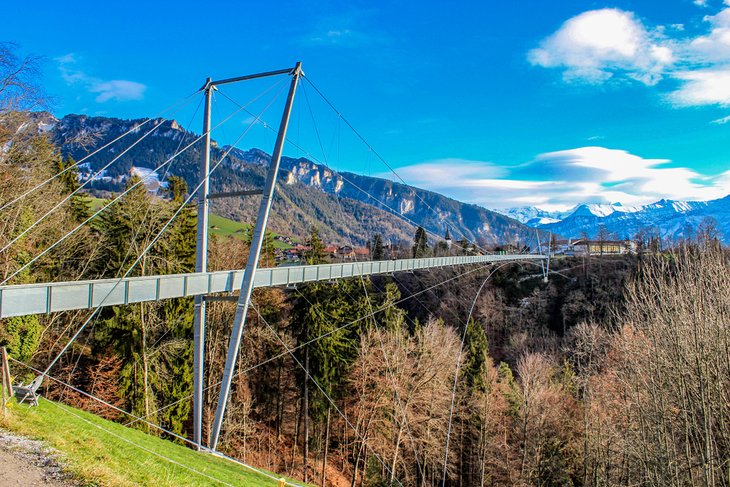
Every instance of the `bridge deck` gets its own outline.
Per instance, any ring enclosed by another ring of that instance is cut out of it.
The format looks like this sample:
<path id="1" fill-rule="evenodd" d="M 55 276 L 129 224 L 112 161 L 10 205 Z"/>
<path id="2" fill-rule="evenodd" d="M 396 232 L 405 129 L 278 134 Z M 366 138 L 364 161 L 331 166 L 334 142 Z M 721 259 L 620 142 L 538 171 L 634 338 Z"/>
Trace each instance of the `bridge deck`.
<path id="1" fill-rule="evenodd" d="M 91 308 L 109 305 L 118 305 L 239 290 L 244 270 L 213 272 L 135 277 L 129 278 L 0 286 L 0 318 Z M 308 282 L 457 265 L 524 260 L 536 260 L 545 259 L 543 255 L 525 254 L 464 256 L 339 263 L 316 265 L 292 266 L 257 269 L 254 280 L 254 288 L 263 287 L 283 286 Z"/>

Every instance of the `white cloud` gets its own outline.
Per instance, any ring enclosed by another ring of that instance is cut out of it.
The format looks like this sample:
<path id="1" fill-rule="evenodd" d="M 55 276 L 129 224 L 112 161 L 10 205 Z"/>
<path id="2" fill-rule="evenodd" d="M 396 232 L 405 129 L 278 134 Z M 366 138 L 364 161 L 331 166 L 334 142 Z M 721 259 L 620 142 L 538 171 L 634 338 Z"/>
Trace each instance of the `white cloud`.
<path id="1" fill-rule="evenodd" d="M 89 87 L 90 92 L 99 94 L 96 98 L 97 102 L 102 103 L 111 100 L 121 101 L 138 100 L 142 99 L 146 89 L 145 85 L 137 82 L 124 80 L 112 80 L 96 83 Z"/>
<path id="2" fill-rule="evenodd" d="M 707 7 L 707 4 L 708 0 L 694 0 L 694 4 L 701 7 Z"/>
<path id="3" fill-rule="evenodd" d="M 565 79 L 595 82 L 602 82 L 620 73 L 649 85 L 654 84 L 660 79 L 666 66 L 675 61 L 671 47 L 656 34 L 650 33 L 632 13 L 616 9 L 601 9 L 582 13 L 568 20 L 553 34 L 541 42 L 539 47 L 528 52 L 528 59 L 532 64 L 548 68 L 563 68 Z"/>
<path id="4" fill-rule="evenodd" d="M 69 86 L 76 85 L 84 87 L 90 93 L 97 94 L 95 99 L 97 103 L 102 103 L 113 100 L 116 101 L 123 101 L 138 100 L 142 99 L 146 90 L 146 85 L 134 81 L 124 80 L 103 80 L 89 75 L 78 67 L 79 61 L 77 54 L 69 53 L 55 59 L 62 77 Z"/>
<path id="5" fill-rule="evenodd" d="M 709 24 L 710 30 L 708 34 L 696 37 L 690 40 L 686 46 L 687 56 L 690 61 L 709 62 L 726 62 L 730 60 L 730 9 L 726 8 L 713 16 L 705 16 L 704 20 Z"/>
<path id="6" fill-rule="evenodd" d="M 717 104 L 723 106 L 730 105 L 730 67 L 722 69 L 708 69 L 692 71 L 685 71 L 676 73 L 675 77 L 684 82 L 679 89 L 669 94 L 669 100 L 678 106 L 691 106 L 710 105 Z"/>
<path id="7" fill-rule="evenodd" d="M 642 205 L 664 198 L 690 200 L 704 200 L 722 197 L 730 193 L 730 171 L 717 176 L 704 175 L 688 168 L 671 167 L 668 159 L 646 159 L 626 151 L 599 147 L 583 147 L 542 154 L 526 164 L 506 168 L 487 163 L 449 159 L 427 162 L 398 169 L 399 173 L 409 184 L 438 191 L 461 200 L 479 204 L 489 208 L 503 208 L 516 206 L 533 205 L 548 209 L 566 209 L 583 202 L 606 203 L 620 202 L 627 205 Z"/>
<path id="8" fill-rule="evenodd" d="M 389 43 L 389 39 L 379 28 L 378 24 L 373 21 L 376 10 L 370 8 L 348 8 L 347 10 L 330 14 L 318 19 L 316 23 L 310 28 L 311 32 L 302 39 L 304 43 L 320 46 L 354 47 L 383 45 Z"/>
<path id="9" fill-rule="evenodd" d="M 722 125 L 727 123 L 730 122 L 730 115 L 711 121 L 710 123 L 715 124 Z"/>
<path id="10" fill-rule="evenodd" d="M 428 161 L 399 169 L 398 174 L 407 181 L 426 181 L 431 189 L 449 188 L 454 180 L 467 181 L 474 178 L 495 177 L 506 175 L 508 170 L 488 162 L 451 158 Z M 386 173 L 383 177 L 389 177 Z"/>
<path id="11" fill-rule="evenodd" d="M 724 8 L 716 14 L 703 17 L 707 27 L 706 33 L 692 37 L 682 34 L 684 24 L 672 24 L 670 30 L 661 25 L 649 29 L 631 12 L 615 9 L 603 9 L 584 12 L 568 20 L 554 33 L 542 41 L 539 47 L 528 52 L 528 59 L 533 65 L 562 70 L 565 80 L 593 83 L 603 83 L 613 79 L 639 81 L 647 85 L 655 85 L 663 79 L 670 79 L 678 83 L 678 88 L 667 94 L 667 99 L 675 106 L 730 105 L 730 60 L 730 8 Z M 708 6 L 706 1 L 695 1 L 698 6 Z M 725 0 L 724 4 L 730 6 L 730 0 Z"/>

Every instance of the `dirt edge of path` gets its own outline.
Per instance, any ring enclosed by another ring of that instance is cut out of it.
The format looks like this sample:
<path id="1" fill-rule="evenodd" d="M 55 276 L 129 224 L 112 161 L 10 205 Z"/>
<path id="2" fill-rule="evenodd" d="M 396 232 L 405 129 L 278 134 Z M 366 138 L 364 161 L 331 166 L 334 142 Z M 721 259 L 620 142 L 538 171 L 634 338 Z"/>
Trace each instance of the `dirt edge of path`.
<path id="1" fill-rule="evenodd" d="M 0 485 L 7 486 L 29 486 L 70 487 L 78 485 L 64 468 L 61 454 L 41 441 L 30 439 L 13 433 L 0 427 Z"/>

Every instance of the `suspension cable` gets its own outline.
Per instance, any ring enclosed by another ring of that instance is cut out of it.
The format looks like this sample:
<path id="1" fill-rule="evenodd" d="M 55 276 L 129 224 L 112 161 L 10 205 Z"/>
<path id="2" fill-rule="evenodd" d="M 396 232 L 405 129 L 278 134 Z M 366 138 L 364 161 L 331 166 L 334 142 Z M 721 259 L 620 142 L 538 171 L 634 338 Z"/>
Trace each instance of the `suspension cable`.
<path id="1" fill-rule="evenodd" d="M 251 306 L 258 316 L 267 326 L 276 337 L 282 346 L 297 364 L 305 373 L 309 380 L 311 380 L 345 422 L 355 433 L 362 442 L 366 443 L 365 439 L 341 410 L 330 396 L 303 365 L 286 343 L 262 315 L 257 307 L 251 302 Z M 387 472 L 392 474 L 391 468 L 387 465 L 377 452 L 373 451 L 375 456 L 387 471 Z M 397 483 L 402 486 L 403 484 L 396 478 Z"/>
<path id="2" fill-rule="evenodd" d="M 148 131 L 141 137 L 121 152 L 109 162 L 100 169 L 54 206 L 38 219 L 21 232 L 3 247 L 0 249 L 0 253 L 4 252 L 26 235 L 54 212 L 60 208 L 74 196 L 80 192 L 84 187 L 93 182 L 96 177 L 105 172 L 108 168 L 122 157 L 129 151 L 162 126 L 162 122 L 158 122 L 153 128 Z M 185 105 L 178 108 L 182 109 Z"/>
<path id="3" fill-rule="evenodd" d="M 363 143 L 393 174 L 403 185 L 410 186 L 397 172 L 367 141 L 342 114 L 334 105 L 317 87 L 308 76 L 302 76 L 318 94 L 323 100 L 343 121 Z M 464 238 L 467 237 L 457 227 L 450 223 L 441 215 L 417 192 L 414 193 L 424 205 L 435 214 L 438 220 L 448 228 L 451 227 L 452 231 L 457 232 Z M 473 244 L 484 251 L 486 251 L 475 243 Z"/>
<path id="4" fill-rule="evenodd" d="M 391 207 L 383 201 L 366 190 L 347 177 L 341 172 L 333 170 L 328 164 L 317 157 L 287 136 L 286 142 L 302 152 L 304 156 L 332 171 L 336 172 L 343 180 L 356 189 L 364 194 L 370 199 L 374 200 L 378 207 L 382 207 L 385 211 L 406 221 L 415 227 L 421 226 L 421 225 L 399 211 Z M 261 122 L 264 127 L 278 135 L 278 130 L 265 122 Z M 223 92 L 219 90 L 219 93 L 233 103 L 241 107 L 241 105 Z M 431 230 L 424 228 L 425 232 L 439 239 L 442 237 Z M 473 243 L 475 247 L 486 253 L 493 253 Z M 243 110 L 251 115 L 253 113 Z M 302 83 L 302 87 L 306 86 Z"/>
<path id="5" fill-rule="evenodd" d="M 464 272 L 428 287 L 409 296 L 395 301 L 387 305 L 380 307 L 372 312 L 309 340 L 292 348 L 291 351 L 296 351 L 317 341 L 333 334 L 343 329 L 358 323 L 375 315 L 386 310 L 391 307 L 404 302 L 414 296 L 422 294 L 452 281 L 486 268 L 491 264 L 486 264 Z M 247 373 L 287 355 L 287 352 L 282 352 L 234 374 L 232 377 Z M 180 399 L 162 407 L 143 417 L 146 418 L 158 412 L 176 405 L 183 401 L 188 400 L 193 397 L 192 393 Z M 207 386 L 204 391 L 220 386 L 223 381 L 218 381 L 217 383 Z M 134 421 L 126 424 L 132 424 Z"/>
<path id="6" fill-rule="evenodd" d="M 163 114 L 181 103 L 187 103 L 193 97 L 202 91 L 202 88 L 162 110 L 151 118 L 147 118 L 144 122 L 139 125 L 135 125 L 127 131 L 101 147 L 95 150 L 78 161 L 49 178 L 7 203 L 0 207 L 0 211 L 2 211 L 54 180 L 73 168 L 77 167 L 85 161 L 123 138 L 127 135 L 136 131 L 148 123 L 158 118 Z"/>
<path id="7" fill-rule="evenodd" d="M 186 206 L 196 195 L 197 190 L 205 183 L 227 157 L 234 146 L 230 146 L 229 148 L 210 171 L 207 175 L 203 177 L 197 186 L 180 206 L 145 249 L 141 253 L 121 278 L 116 281 L 114 285 L 104 297 L 99 305 L 49 365 L 45 370 L 44 375 L 55 365 L 62 355 L 71 345 L 85 328 L 93 317 L 101 310 L 107 300 L 113 293 L 121 282 L 126 278 L 152 247 L 159 239 L 167 228 L 172 224 L 174 220 Z M 255 121 L 268 109 L 281 92 L 281 89 L 257 118 L 248 125 L 236 141 L 236 143 L 242 139 L 254 125 Z"/>
<path id="8" fill-rule="evenodd" d="M 0 285 L 4 285 L 11 279 L 27 268 L 49 252 L 67 238 L 75 233 L 101 213 L 121 199 L 125 195 L 157 174 L 158 171 L 167 165 L 178 156 L 187 150 L 208 134 L 226 122 L 235 115 L 245 109 L 239 108 L 207 132 L 199 136 L 181 150 L 176 153 L 148 174 L 147 176 L 128 188 L 76 227 L 67 233 L 53 244 L 21 267 L 0 283 Z"/>
<path id="9" fill-rule="evenodd" d="M 461 340 L 460 348 L 457 360 L 452 390 L 446 441 L 445 448 L 443 472 L 442 487 L 446 487 L 446 481 L 448 466 L 448 460 L 453 414 L 455 402 L 456 392 L 460 369 L 462 364 L 462 358 L 464 346 L 469 324 L 479 295 L 493 274 L 503 267 L 511 264 L 514 262 L 508 262 L 495 267 L 486 277 L 478 289 L 476 293 L 468 314 Z M 525 262 L 538 266 L 535 263 L 527 261 Z"/>

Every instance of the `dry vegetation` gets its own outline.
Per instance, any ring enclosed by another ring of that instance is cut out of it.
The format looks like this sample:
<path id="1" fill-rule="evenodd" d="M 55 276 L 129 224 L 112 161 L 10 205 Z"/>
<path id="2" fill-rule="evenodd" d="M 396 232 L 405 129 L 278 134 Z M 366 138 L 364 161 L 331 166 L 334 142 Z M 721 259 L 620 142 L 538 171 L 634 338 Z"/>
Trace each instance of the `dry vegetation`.
<path id="1" fill-rule="evenodd" d="M 311 285 L 295 290 L 257 290 L 244 340 L 221 444 L 224 451 L 246 462 L 321 485 L 382 486 L 397 482 L 407 486 L 440 485 L 445 467 L 446 485 L 720 486 L 730 484 L 730 257 L 712 238 L 669 253 L 583 262 L 562 282 L 557 276 L 548 286 L 528 277 L 535 270 L 509 266 L 494 273 L 477 302 L 467 330 L 463 320 L 486 273 L 474 273 L 437 286 L 465 269 Z M 190 430 L 192 302 L 184 299 L 105 309 L 51 373 L 121 408 L 186 436 Z M 17 276 L 15 281 L 112 277 L 126 270 L 181 201 L 174 190 L 167 200 L 152 200 L 144 190 L 131 193 L 110 213 Z M 34 92 L 0 91 L 0 206 L 64 167 L 53 147 L 14 108 Z M 44 368 L 88 314 L 60 313 L 50 316 L 15 318 L 0 321 L 0 341 L 16 360 Z M 70 201 L 0 256 L 0 276 L 13 274 L 83 218 L 83 200 Z M 204 433 L 212 423 L 234 304 L 217 301 L 209 307 L 206 347 L 207 369 Z M 75 179 L 61 178 L 0 213 L 0 245 L 5 246 L 71 192 Z M 136 272 L 184 272 L 193 269 L 194 213 L 185 213 Z M 212 268 L 241 268 L 246 252 L 243 241 L 213 241 L 210 258 Z M 118 422 L 132 420 L 56 383 L 45 393 Z M 463 335 L 465 340 L 450 426 L 451 393 Z M 450 430 L 449 457 L 444 468 L 446 436 Z M 283 352 L 282 342 L 294 350 L 296 361 Z M 136 422 L 134 426 L 157 435 L 159 431 Z M 416 291 L 419 298 L 400 302 Z"/>

